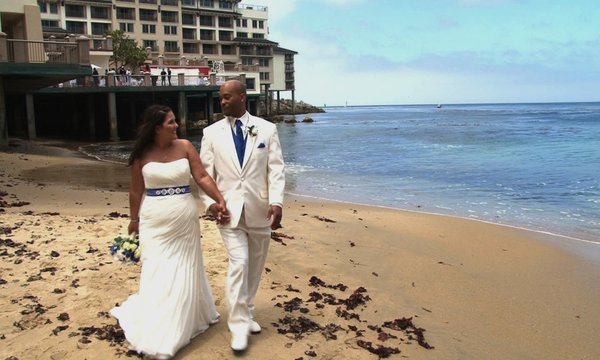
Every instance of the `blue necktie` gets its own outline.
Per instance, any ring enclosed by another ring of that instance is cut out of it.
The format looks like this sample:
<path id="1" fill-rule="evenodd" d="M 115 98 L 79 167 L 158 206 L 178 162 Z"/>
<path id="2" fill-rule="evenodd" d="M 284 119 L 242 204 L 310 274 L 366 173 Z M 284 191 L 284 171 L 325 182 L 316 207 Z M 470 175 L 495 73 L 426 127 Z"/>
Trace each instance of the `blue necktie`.
<path id="1" fill-rule="evenodd" d="M 233 134 L 235 146 L 236 146 L 236 150 L 240 166 L 243 166 L 243 161 L 245 150 L 245 141 L 242 127 L 242 123 L 238 118 L 235 122 L 235 134 Z"/>

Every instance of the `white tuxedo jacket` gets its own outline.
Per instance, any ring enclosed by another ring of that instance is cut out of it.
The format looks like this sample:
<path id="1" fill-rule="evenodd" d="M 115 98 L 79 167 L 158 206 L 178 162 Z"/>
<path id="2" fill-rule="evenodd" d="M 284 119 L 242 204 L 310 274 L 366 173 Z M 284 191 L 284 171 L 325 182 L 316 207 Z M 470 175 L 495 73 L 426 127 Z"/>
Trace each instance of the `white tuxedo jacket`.
<path id="1" fill-rule="evenodd" d="M 232 134 L 232 128 L 227 117 L 203 129 L 200 156 L 207 173 L 213 178 L 224 197 L 231 216 L 231 221 L 223 227 L 236 228 L 244 208 L 245 224 L 250 227 L 270 227 L 270 221 L 267 217 L 269 206 L 273 204 L 283 204 L 285 182 L 283 157 L 276 127 L 273 123 L 246 113 L 249 117 L 247 127 L 255 127 L 256 134 L 247 133 L 243 167 L 240 166 Z M 206 211 L 214 201 L 204 194 L 202 198 Z"/>

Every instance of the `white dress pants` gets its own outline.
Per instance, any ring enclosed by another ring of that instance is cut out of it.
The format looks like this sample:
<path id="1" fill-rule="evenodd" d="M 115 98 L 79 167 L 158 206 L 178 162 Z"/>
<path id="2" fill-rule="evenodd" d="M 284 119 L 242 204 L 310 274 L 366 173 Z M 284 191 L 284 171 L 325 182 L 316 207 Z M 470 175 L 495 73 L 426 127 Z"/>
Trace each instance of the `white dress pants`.
<path id="1" fill-rule="evenodd" d="M 228 322 L 229 329 L 232 333 L 249 334 L 249 320 L 253 319 L 254 303 L 260 280 L 267 256 L 271 235 L 271 227 L 255 228 L 250 228 L 246 226 L 243 212 L 237 228 L 221 228 L 220 232 L 229 256 L 228 269 L 226 284 L 226 298 L 229 311 Z"/>

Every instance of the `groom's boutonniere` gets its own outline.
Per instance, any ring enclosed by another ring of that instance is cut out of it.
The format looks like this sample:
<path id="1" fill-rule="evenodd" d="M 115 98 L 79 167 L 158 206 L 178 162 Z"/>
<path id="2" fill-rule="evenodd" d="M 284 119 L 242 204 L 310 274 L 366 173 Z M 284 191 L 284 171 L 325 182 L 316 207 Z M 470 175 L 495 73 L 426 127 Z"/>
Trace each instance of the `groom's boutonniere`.
<path id="1" fill-rule="evenodd" d="M 248 134 L 250 134 L 252 136 L 256 136 L 258 134 L 258 130 L 255 125 L 252 125 L 246 128 L 247 135 Z"/>

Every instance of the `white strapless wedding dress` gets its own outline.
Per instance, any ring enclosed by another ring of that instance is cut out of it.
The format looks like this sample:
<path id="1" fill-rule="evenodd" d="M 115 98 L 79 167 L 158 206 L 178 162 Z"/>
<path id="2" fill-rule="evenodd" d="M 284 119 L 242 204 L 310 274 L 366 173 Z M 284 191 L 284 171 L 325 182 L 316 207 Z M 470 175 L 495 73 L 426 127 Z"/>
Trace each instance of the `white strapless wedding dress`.
<path id="1" fill-rule="evenodd" d="M 110 314 L 118 319 L 131 348 L 139 352 L 152 356 L 171 357 L 196 335 L 204 331 L 219 319 L 203 264 L 199 219 L 196 201 L 192 194 L 188 193 L 160 196 L 145 196 L 141 204 L 139 229 L 142 266 L 138 293 L 132 295 L 122 304 L 112 309 Z M 146 189 L 167 188 L 190 185 L 190 167 L 187 159 L 181 159 L 166 163 L 149 162 L 142 169 Z"/>

